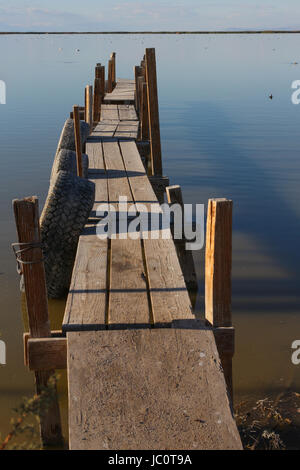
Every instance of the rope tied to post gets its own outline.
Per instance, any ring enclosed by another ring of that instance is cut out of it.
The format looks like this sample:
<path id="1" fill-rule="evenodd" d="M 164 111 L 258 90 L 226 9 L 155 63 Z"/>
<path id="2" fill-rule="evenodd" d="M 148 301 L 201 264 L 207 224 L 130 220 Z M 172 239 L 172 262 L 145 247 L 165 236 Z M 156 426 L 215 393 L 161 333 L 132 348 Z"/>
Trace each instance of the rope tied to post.
<path id="1" fill-rule="evenodd" d="M 38 248 L 42 249 L 42 243 L 40 242 L 29 242 L 25 243 L 12 243 L 11 245 L 17 261 L 17 271 L 19 275 L 23 275 L 22 266 L 23 264 L 29 265 L 43 262 L 44 260 L 44 256 L 40 259 L 36 260 L 26 261 L 22 259 L 22 255 L 26 252 L 33 249 Z"/>

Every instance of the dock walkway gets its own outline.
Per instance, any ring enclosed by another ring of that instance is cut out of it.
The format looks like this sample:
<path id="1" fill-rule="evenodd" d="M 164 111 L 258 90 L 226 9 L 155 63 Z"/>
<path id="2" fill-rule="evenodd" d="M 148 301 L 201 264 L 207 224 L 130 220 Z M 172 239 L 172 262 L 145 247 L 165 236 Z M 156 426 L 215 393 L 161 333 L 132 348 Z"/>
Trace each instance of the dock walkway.
<path id="1" fill-rule="evenodd" d="M 80 238 L 63 323 L 63 330 L 67 335 L 68 355 L 69 418 L 69 449 L 241 449 L 241 444 L 232 412 L 213 332 L 203 321 L 195 319 L 170 230 L 165 228 L 157 229 L 156 238 L 150 232 L 134 240 L 128 236 L 128 227 L 116 230 L 116 236 L 109 239 L 101 239 L 96 235 L 97 224 L 101 224 L 101 215 L 97 214 L 98 205 L 105 203 L 112 204 L 120 219 L 123 210 L 119 205 L 119 196 L 126 196 L 128 203 L 134 205 L 138 212 L 148 209 L 157 214 L 161 209 L 136 145 L 139 127 L 139 121 L 134 105 L 134 81 L 118 80 L 113 92 L 105 95 L 101 109 L 101 120 L 97 123 L 86 144 L 86 152 L 89 157 L 89 178 L 96 186 L 95 204 L 88 222 Z"/>

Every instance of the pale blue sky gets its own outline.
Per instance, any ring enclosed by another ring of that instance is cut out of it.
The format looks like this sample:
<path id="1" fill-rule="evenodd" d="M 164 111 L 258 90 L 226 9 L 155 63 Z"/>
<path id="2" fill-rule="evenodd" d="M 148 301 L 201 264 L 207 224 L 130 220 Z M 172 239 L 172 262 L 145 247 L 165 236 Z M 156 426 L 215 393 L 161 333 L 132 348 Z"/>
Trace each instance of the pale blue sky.
<path id="1" fill-rule="evenodd" d="M 136 30 L 188 30 L 253 29 L 270 29 L 274 28 L 293 29 L 300 28 L 300 0 L 166 0 L 162 1 L 154 0 L 43 0 L 20 0 L 6 1 L 0 0 L 0 31 L 24 31 L 28 30 L 53 31 Z"/>

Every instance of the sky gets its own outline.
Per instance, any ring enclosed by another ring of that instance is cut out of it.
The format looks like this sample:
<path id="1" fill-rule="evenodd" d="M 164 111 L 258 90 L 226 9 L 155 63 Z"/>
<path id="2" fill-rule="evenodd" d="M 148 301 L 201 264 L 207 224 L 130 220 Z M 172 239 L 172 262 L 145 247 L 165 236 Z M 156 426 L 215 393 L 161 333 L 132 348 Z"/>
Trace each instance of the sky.
<path id="1" fill-rule="evenodd" d="M 300 0 L 295 0 L 142 0 L 29 0 L 14 0 L 6 1 L 0 0 L 0 31 L 130 31 L 189 30 L 273 29 L 300 29 Z"/>

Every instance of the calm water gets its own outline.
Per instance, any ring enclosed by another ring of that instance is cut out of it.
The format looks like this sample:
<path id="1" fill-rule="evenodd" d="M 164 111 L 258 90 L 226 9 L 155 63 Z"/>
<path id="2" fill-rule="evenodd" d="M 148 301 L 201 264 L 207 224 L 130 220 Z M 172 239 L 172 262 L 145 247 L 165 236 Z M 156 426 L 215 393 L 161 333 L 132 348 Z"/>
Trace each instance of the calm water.
<path id="1" fill-rule="evenodd" d="M 290 360 L 292 340 L 300 339 L 300 255 L 298 244 L 300 229 L 300 187 L 299 182 L 300 160 L 300 107 L 291 103 L 291 82 L 300 78 L 300 65 L 291 65 L 300 61 L 300 35 L 178 36 L 112 36 L 34 36 L 0 37 L 0 78 L 7 84 L 7 105 L 0 105 L 1 168 L 0 175 L 0 213 L 1 221 L 0 244 L 0 300 L 1 304 L 0 337 L 7 344 L 7 366 L 0 366 L 0 434 L 8 431 L 12 407 L 19 403 L 21 397 L 33 393 L 33 376 L 23 367 L 22 323 L 18 279 L 10 246 L 16 239 L 11 203 L 13 198 L 37 194 L 42 207 L 47 192 L 50 172 L 61 128 L 73 104 L 82 104 L 84 86 L 93 80 L 95 62 L 106 63 L 111 51 L 117 51 L 117 72 L 120 77 L 132 77 L 132 68 L 140 59 L 146 47 L 156 47 L 157 52 L 164 173 L 170 177 L 171 183 L 182 185 L 185 202 L 206 203 L 209 197 L 228 197 L 234 200 L 233 267 L 233 317 L 237 332 L 234 374 L 236 402 L 245 397 L 262 397 L 276 395 L 290 387 L 300 391 L 300 366 L 293 366 Z M 197 253 L 196 260 L 200 283 L 196 309 L 203 311 L 203 253 Z M 56 313 L 56 323 L 60 322 L 60 314 Z M 272 92 L 274 100 L 267 98 Z M 55 305 L 51 309 L 59 312 Z"/>

